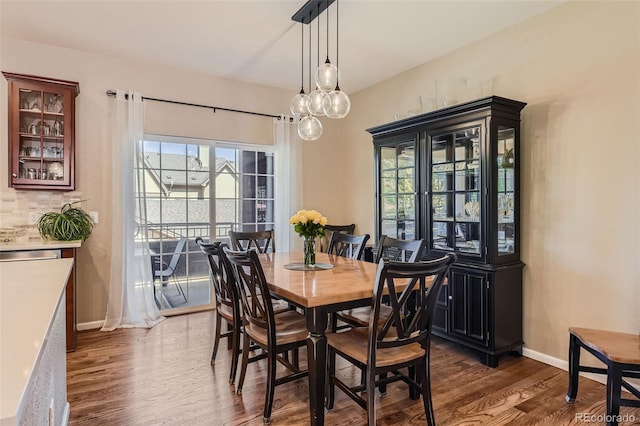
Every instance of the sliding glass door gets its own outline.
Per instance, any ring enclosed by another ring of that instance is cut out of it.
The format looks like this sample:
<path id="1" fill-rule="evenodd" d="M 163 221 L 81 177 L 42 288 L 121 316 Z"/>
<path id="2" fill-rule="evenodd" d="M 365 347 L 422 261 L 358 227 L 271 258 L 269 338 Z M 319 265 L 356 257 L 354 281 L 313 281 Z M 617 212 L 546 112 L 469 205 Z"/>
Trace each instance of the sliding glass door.
<path id="1" fill-rule="evenodd" d="M 156 302 L 164 314 L 180 313 L 213 308 L 214 301 L 206 259 L 195 242 L 195 238 L 199 236 L 208 241 L 228 241 L 229 230 L 250 231 L 272 229 L 274 224 L 274 197 L 273 154 L 269 147 L 160 136 L 147 135 L 144 145 L 143 162 L 144 185 L 139 194 L 144 199 L 147 210 L 147 223 L 139 224 L 148 228 Z"/>

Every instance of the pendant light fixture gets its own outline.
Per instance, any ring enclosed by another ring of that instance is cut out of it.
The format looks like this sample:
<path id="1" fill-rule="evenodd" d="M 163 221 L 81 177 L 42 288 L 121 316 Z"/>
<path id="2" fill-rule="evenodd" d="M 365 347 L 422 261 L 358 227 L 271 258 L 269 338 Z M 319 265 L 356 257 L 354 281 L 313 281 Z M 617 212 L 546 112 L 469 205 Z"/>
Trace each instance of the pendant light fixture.
<path id="1" fill-rule="evenodd" d="M 324 116 L 325 114 L 323 108 L 323 102 L 327 95 L 327 92 L 321 89 L 318 85 L 316 77 L 316 86 L 315 90 L 311 91 L 309 95 L 309 111 L 312 115 L 317 116 Z M 320 19 L 318 19 L 317 32 L 317 60 L 316 65 L 319 66 L 320 48 Z"/>
<path id="2" fill-rule="evenodd" d="M 299 94 L 295 95 L 292 99 L 290 105 L 290 110 L 293 116 L 298 118 L 302 116 L 307 114 L 309 110 L 309 97 L 305 94 L 304 87 L 304 25 L 301 25 L 301 88 Z"/>
<path id="3" fill-rule="evenodd" d="M 298 124 L 298 134 L 301 139 L 309 141 L 318 140 L 322 134 L 323 126 L 319 119 L 314 116 L 310 107 L 311 107 L 310 98 L 306 97 L 308 101 L 307 106 L 307 110 L 305 116 L 301 118 Z M 311 54 L 311 26 L 309 26 L 309 89 L 311 89 L 311 67 L 312 63 Z"/>
<path id="4" fill-rule="evenodd" d="M 325 91 L 325 92 L 329 92 L 333 90 L 338 81 L 338 75 L 339 71 L 337 67 L 332 64 L 329 58 L 329 11 L 327 5 L 326 18 L 327 16 L 326 35 L 326 59 L 324 63 L 317 68 L 316 75 L 316 86 Z"/>
<path id="5" fill-rule="evenodd" d="M 350 110 L 350 99 L 340 88 L 339 83 L 341 79 L 339 68 L 331 63 L 329 56 L 329 14 L 328 9 L 330 5 L 339 0 L 308 0 L 298 12 L 292 17 L 294 21 L 309 25 L 309 95 L 304 94 L 304 81 L 302 85 L 300 93 L 293 98 L 291 105 L 291 111 L 298 119 L 298 134 L 302 140 L 316 140 L 320 138 L 323 128 L 322 124 L 317 117 L 325 115 L 331 118 L 344 118 Z M 319 64 L 320 36 L 320 27 L 318 19 L 317 56 L 318 67 L 315 72 L 314 78 L 315 82 L 315 90 L 311 90 L 311 22 L 318 17 L 325 9 L 327 12 L 326 59 L 323 64 Z M 338 47 L 339 43 L 338 30 L 338 7 L 336 6 L 336 66 L 338 63 Z M 304 74 L 304 58 L 303 59 L 302 74 Z M 304 57 L 304 47 L 301 52 Z M 304 29 L 303 31 L 303 43 L 304 45 Z"/>
<path id="6" fill-rule="evenodd" d="M 339 70 L 336 74 L 336 82 L 335 89 L 328 94 L 323 101 L 323 111 L 327 117 L 339 119 L 346 117 L 350 110 L 350 100 L 347 94 L 342 91 L 339 86 L 340 73 Z M 336 64 L 339 65 L 339 4 L 336 0 Z"/>

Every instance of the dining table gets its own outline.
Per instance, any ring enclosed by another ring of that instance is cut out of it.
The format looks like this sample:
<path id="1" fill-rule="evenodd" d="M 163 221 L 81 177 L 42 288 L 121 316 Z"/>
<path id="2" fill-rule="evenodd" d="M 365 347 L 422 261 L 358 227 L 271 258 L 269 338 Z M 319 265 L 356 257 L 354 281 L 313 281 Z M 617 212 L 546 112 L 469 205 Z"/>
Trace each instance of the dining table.
<path id="1" fill-rule="evenodd" d="M 329 313 L 346 309 L 371 305 L 377 269 L 377 264 L 321 253 L 316 254 L 316 267 L 302 267 L 303 252 L 261 253 L 260 260 L 272 295 L 303 308 L 309 333 L 307 340 L 307 353 L 309 389 L 310 421 L 311 425 L 324 425 L 324 406 L 326 375 L 327 345 L 326 333 Z"/>

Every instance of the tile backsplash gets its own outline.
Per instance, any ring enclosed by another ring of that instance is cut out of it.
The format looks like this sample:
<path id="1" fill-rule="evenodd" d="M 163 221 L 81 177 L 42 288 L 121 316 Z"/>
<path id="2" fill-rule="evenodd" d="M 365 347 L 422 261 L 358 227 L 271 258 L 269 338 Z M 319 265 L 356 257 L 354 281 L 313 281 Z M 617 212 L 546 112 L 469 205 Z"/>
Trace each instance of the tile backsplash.
<path id="1" fill-rule="evenodd" d="M 18 191 L 9 189 L 0 192 L 0 227 L 15 226 L 25 227 L 25 231 L 17 238 L 22 239 L 40 239 L 38 231 L 34 225 L 35 221 L 43 214 L 52 211 L 60 211 L 63 205 L 81 200 L 81 193 L 77 191 L 68 192 L 52 191 Z"/>

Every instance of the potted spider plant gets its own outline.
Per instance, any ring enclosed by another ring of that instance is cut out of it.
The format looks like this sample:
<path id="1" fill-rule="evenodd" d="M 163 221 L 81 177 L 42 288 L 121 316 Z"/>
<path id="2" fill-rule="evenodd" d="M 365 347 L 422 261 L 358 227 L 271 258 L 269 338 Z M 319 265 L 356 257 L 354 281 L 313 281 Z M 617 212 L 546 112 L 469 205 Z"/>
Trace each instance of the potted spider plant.
<path id="1" fill-rule="evenodd" d="M 41 216 L 36 225 L 40 234 L 43 238 L 62 241 L 67 241 L 80 240 L 85 241 L 91 233 L 95 224 L 90 215 L 84 209 L 72 206 L 80 202 L 65 203 L 59 212 L 48 212 Z"/>

